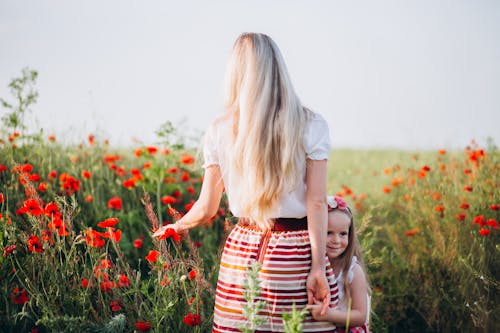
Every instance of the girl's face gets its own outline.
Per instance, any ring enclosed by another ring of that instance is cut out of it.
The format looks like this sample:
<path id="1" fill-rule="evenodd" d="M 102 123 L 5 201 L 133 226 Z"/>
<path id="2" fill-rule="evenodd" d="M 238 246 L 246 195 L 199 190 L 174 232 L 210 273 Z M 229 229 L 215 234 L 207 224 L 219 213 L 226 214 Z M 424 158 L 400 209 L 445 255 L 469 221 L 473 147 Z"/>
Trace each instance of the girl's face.
<path id="1" fill-rule="evenodd" d="M 328 258 L 332 260 L 339 257 L 346 249 L 348 245 L 349 230 L 350 224 L 350 218 L 344 213 L 340 211 L 333 211 L 328 213 L 328 222 L 327 235 L 326 250 Z"/>

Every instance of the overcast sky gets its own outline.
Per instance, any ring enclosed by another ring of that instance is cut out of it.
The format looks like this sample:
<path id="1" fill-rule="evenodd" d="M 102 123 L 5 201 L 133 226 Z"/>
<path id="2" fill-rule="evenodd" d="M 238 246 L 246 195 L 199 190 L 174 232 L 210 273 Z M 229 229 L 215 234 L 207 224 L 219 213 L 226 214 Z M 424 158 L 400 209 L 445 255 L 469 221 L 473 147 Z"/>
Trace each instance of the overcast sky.
<path id="1" fill-rule="evenodd" d="M 334 147 L 430 149 L 441 148 L 463 148 L 473 138 L 483 144 L 489 135 L 500 145 L 500 0 L 394 1 L 230 0 L 222 1 L 98 1 L 0 0 L 0 96 L 9 100 L 8 82 L 26 67 L 39 71 L 37 86 L 40 96 L 33 113 L 47 133 L 55 133 L 58 140 L 79 141 L 92 132 L 116 145 L 135 145 L 134 138 L 147 143 L 155 142 L 155 130 L 167 120 L 183 126 L 183 131 L 199 133 L 222 111 L 224 70 L 233 42 L 242 31 L 264 32 L 275 40 L 283 53 L 296 89 L 303 103 L 324 116 L 329 124 Z"/>

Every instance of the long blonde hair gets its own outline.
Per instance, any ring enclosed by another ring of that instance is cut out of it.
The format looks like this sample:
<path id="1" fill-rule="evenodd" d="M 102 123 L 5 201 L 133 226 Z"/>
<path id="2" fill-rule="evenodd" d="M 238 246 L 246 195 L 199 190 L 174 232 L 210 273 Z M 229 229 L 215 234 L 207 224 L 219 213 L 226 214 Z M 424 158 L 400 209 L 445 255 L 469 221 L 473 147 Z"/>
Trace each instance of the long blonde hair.
<path id="1" fill-rule="evenodd" d="M 262 229 L 268 229 L 272 223 L 271 216 L 273 207 L 278 201 L 281 194 L 292 191 L 299 181 L 304 181 L 298 169 L 298 161 L 305 158 L 303 143 L 304 126 L 311 112 L 304 108 L 294 90 L 283 58 L 277 46 L 271 38 L 266 35 L 258 33 L 243 33 L 235 42 L 227 70 L 225 107 L 226 113 L 232 120 L 232 141 L 227 143 L 227 149 L 224 153 L 227 164 L 231 169 L 242 207 L 241 216 L 248 217 Z"/>

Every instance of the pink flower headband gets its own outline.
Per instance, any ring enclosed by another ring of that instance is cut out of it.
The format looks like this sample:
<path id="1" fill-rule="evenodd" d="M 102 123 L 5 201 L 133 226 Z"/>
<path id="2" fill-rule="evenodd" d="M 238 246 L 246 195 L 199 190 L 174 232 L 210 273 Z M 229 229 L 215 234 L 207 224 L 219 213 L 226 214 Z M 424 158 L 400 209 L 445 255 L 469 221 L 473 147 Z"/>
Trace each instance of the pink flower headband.
<path id="1" fill-rule="evenodd" d="M 335 209 L 345 210 L 347 208 L 347 204 L 345 200 L 343 198 L 336 196 L 327 196 L 328 211 L 330 212 L 331 211 Z"/>

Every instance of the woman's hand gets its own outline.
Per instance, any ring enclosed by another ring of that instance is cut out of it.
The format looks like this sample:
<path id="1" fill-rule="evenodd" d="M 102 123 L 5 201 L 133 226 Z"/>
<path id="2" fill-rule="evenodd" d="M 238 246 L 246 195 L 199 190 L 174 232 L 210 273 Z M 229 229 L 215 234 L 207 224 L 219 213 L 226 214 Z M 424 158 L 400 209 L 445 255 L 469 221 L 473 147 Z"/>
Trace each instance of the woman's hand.
<path id="1" fill-rule="evenodd" d="M 181 231 L 178 224 L 176 223 L 172 224 L 168 224 L 163 226 L 158 229 L 153 233 L 153 237 L 159 237 L 163 235 L 167 230 L 168 229 L 174 229 L 175 232 L 179 234 L 181 233 Z"/>
<path id="2" fill-rule="evenodd" d="M 329 307 L 331 295 L 330 292 L 330 288 L 324 271 L 320 269 L 312 269 L 309 274 L 307 280 L 306 285 L 307 289 L 308 303 L 310 305 L 319 304 L 317 305 L 321 307 L 319 312 L 321 316 L 325 315 Z"/>

